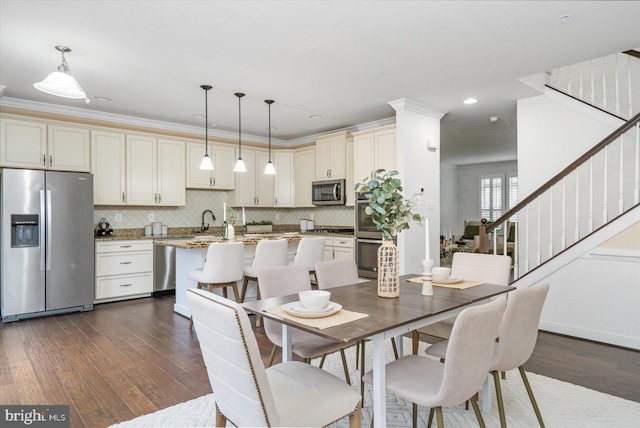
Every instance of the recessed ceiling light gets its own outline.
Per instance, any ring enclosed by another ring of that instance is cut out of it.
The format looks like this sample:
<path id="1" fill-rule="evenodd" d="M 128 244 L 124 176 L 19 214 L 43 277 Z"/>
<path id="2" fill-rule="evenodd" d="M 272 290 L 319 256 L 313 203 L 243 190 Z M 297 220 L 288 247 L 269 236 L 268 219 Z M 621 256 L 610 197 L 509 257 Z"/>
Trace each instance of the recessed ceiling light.
<path id="1" fill-rule="evenodd" d="M 477 99 L 473 98 L 468 98 L 464 100 L 464 104 L 473 104 L 477 103 Z"/>
<path id="2" fill-rule="evenodd" d="M 317 119 L 322 118 L 322 115 L 314 114 L 315 115 L 310 115 L 309 118 L 313 119 Z"/>
<path id="3" fill-rule="evenodd" d="M 489 118 L 489 121 L 492 123 L 496 123 L 499 119 L 499 117 L 497 116 L 493 116 Z"/>
<path id="4" fill-rule="evenodd" d="M 108 102 L 112 100 L 111 98 L 103 96 L 94 96 L 94 98 L 95 100 Z"/>
<path id="5" fill-rule="evenodd" d="M 205 116 L 201 114 L 193 114 L 192 116 L 195 118 L 205 118 Z"/>
<path id="6" fill-rule="evenodd" d="M 273 127 L 268 128 L 270 127 L 265 128 L 268 130 L 270 129 L 273 130 L 278 130 L 278 128 L 276 127 L 271 126 Z"/>

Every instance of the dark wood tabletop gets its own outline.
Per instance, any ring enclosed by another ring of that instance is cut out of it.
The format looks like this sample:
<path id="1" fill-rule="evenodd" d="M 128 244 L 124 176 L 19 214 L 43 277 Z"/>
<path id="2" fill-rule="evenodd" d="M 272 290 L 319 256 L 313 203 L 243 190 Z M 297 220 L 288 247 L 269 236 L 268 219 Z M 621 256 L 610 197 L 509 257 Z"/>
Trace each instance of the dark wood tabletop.
<path id="1" fill-rule="evenodd" d="M 258 314 L 265 318 L 270 319 L 337 341 L 348 341 L 372 336 L 379 333 L 455 309 L 470 305 L 476 302 L 505 293 L 516 288 L 492 284 L 483 284 L 463 290 L 434 286 L 434 296 L 421 296 L 422 284 L 406 281 L 419 275 L 413 274 L 401 276 L 400 294 L 399 298 L 383 298 L 377 296 L 377 280 L 369 281 L 330 289 L 332 302 L 338 303 L 346 310 L 369 314 L 366 318 L 325 329 L 319 329 L 264 311 L 266 309 L 299 300 L 297 294 L 242 303 L 247 312 Z"/>

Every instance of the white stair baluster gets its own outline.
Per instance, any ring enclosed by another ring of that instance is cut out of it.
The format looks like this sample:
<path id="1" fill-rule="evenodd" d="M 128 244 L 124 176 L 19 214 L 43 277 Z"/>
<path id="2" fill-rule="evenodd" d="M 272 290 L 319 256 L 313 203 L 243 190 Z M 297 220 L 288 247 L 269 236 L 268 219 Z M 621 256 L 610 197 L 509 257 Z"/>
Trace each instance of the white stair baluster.
<path id="1" fill-rule="evenodd" d="M 635 173 L 634 196 L 634 205 L 640 203 L 640 182 L 639 184 L 640 178 L 640 121 L 636 125 L 636 133 L 635 156 Z"/>
<path id="2" fill-rule="evenodd" d="M 633 104 L 632 99 L 633 101 L 632 92 L 632 76 L 631 55 L 627 55 L 627 68 L 628 90 L 628 115 L 629 119 L 633 117 Z"/>
<path id="3" fill-rule="evenodd" d="M 537 244 L 536 261 L 538 267 L 541 263 L 541 201 L 541 197 L 538 197 L 537 200 L 538 209 L 537 216 Z"/>
<path id="4" fill-rule="evenodd" d="M 602 94 L 603 98 L 602 103 L 603 109 L 605 109 L 606 111 L 607 105 L 607 95 L 606 74 L 606 62 L 604 57 L 602 60 Z"/>
<path id="5" fill-rule="evenodd" d="M 576 172 L 576 208 L 575 231 L 574 236 L 575 242 L 579 241 L 580 237 L 579 220 L 579 211 L 580 213 L 579 204 L 579 167 L 576 167 L 575 174 Z"/>
<path id="6" fill-rule="evenodd" d="M 594 79 L 593 62 L 591 59 L 589 63 L 590 65 L 590 88 L 591 94 L 590 96 L 591 100 L 591 104 L 595 106 L 595 94 Z"/>
<path id="7" fill-rule="evenodd" d="M 582 64 L 580 64 L 579 67 L 579 96 L 580 100 L 583 100 L 584 99 L 583 95 L 584 91 L 583 90 L 583 77 Z"/>
<path id="8" fill-rule="evenodd" d="M 549 190 L 549 259 L 554 256 L 553 233 L 553 186 Z"/>
<path id="9" fill-rule="evenodd" d="M 566 249 L 566 175 L 562 180 L 562 223 L 561 225 L 562 229 L 561 240 L 561 250 Z"/>
<path id="10" fill-rule="evenodd" d="M 623 144 L 624 136 L 620 136 L 620 145 L 619 168 L 619 214 L 622 214 L 624 211 L 624 182 L 623 180 L 624 176 L 623 172 L 624 158 L 624 146 Z"/>
<path id="11" fill-rule="evenodd" d="M 603 210 L 603 214 L 602 225 L 606 224 L 608 221 L 608 205 L 607 201 L 608 191 L 608 146 L 605 146 L 604 151 L 604 169 L 603 167 L 604 174 L 603 185 L 604 197 Z"/>
<path id="12" fill-rule="evenodd" d="M 613 54 L 614 60 L 614 72 L 615 94 L 616 100 L 615 109 L 616 113 L 619 117 L 620 113 L 620 94 L 619 87 L 618 64 L 618 58 L 617 54 Z"/>
<path id="13" fill-rule="evenodd" d="M 530 265 L 529 244 L 530 246 L 529 239 L 529 219 L 531 206 L 529 204 L 526 209 L 526 213 L 525 232 L 525 273 L 528 273 L 530 269 Z"/>
<path id="14" fill-rule="evenodd" d="M 589 214 L 588 231 L 589 233 L 593 232 L 594 228 L 593 207 L 593 155 L 588 162 L 590 162 L 589 181 Z"/>
<path id="15" fill-rule="evenodd" d="M 514 264 L 514 280 L 519 278 L 519 257 L 518 259 L 519 253 L 519 216 L 518 216 L 515 223 L 514 242 L 513 256 Z"/>

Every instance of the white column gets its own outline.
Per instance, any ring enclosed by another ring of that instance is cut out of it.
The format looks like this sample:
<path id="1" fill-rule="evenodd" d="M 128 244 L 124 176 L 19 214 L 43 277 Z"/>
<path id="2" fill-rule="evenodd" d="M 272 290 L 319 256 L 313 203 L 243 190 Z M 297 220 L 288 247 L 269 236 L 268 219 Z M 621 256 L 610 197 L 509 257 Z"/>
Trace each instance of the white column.
<path id="1" fill-rule="evenodd" d="M 422 204 L 414 211 L 429 219 L 430 254 L 435 255 L 439 254 L 440 208 L 440 121 L 446 112 L 437 108 L 406 98 L 392 101 L 388 103 L 396 112 L 396 141 L 397 163 L 396 168 L 402 181 L 404 196 L 408 198 L 417 193 L 422 193 Z M 424 253 L 426 245 L 426 234 L 424 228 L 413 223 L 408 230 L 401 232 L 398 236 L 398 243 L 401 274 L 421 272 L 421 257 L 416 256 Z"/>

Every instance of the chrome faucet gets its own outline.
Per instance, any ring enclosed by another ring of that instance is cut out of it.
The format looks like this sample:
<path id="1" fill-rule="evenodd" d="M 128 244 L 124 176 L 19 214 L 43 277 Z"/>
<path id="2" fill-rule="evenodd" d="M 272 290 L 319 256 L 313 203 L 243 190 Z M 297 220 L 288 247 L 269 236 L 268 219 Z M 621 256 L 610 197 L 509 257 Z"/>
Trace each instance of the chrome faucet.
<path id="1" fill-rule="evenodd" d="M 204 222 L 205 215 L 208 211 L 210 213 L 213 220 L 214 222 L 216 219 L 216 218 L 212 211 L 207 209 L 208 210 L 203 211 L 202 216 L 201 232 L 203 233 L 209 229 L 209 224 L 207 223 L 205 227 L 205 220 Z"/>

